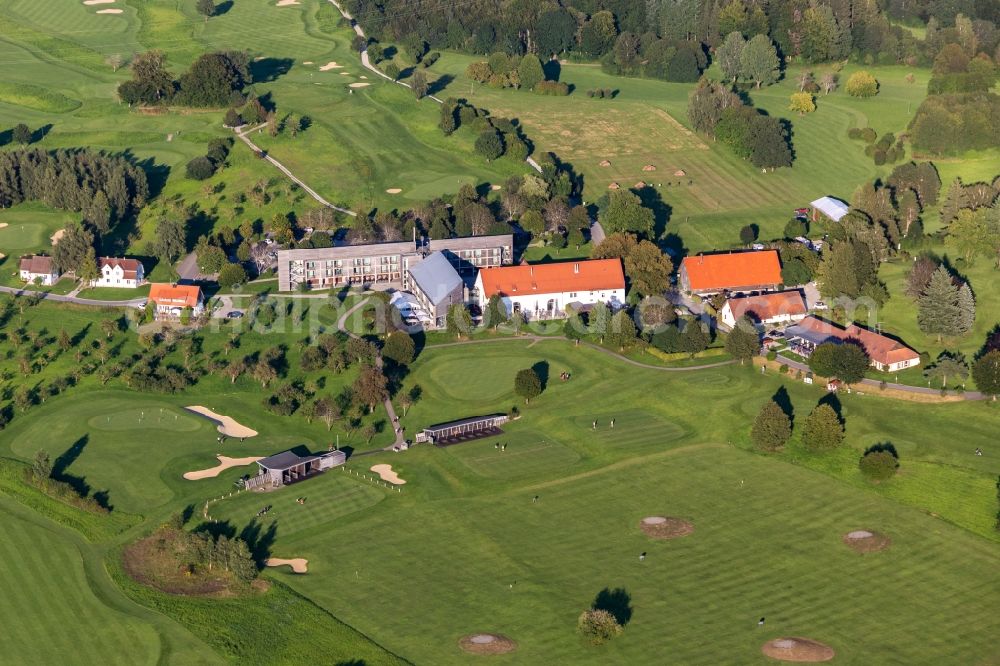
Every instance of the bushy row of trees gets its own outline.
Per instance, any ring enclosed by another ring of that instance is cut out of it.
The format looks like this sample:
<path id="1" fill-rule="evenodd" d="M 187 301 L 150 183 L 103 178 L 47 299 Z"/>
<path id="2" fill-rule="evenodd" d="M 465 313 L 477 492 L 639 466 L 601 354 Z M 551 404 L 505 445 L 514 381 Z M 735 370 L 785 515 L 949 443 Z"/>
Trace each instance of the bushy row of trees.
<path id="1" fill-rule="evenodd" d="M 760 34 L 775 42 L 781 56 L 813 62 L 828 62 L 851 57 L 876 63 L 930 63 L 944 43 L 975 37 L 980 48 L 992 54 L 998 38 L 995 24 L 999 19 L 989 2 L 942 0 L 867 2 L 859 0 L 828 0 L 819 4 L 805 0 L 772 0 L 766 4 L 741 0 L 617 0 L 599 3 L 581 0 L 540 3 L 523 0 L 478 0 L 458 6 L 444 5 L 433 0 L 350 0 L 346 5 L 361 25 L 385 42 L 415 43 L 488 55 L 499 48 L 509 54 L 537 53 L 540 57 L 568 53 L 622 67 L 634 59 L 639 66 L 666 70 L 675 68 L 674 59 L 686 58 L 719 46 L 726 36 L 736 31 L 748 39 Z M 928 23 L 928 40 L 921 43 L 910 31 L 890 23 L 890 19 Z M 637 60 L 628 55 L 642 53 Z"/>
<path id="2" fill-rule="evenodd" d="M 823 452 L 835 449 L 841 445 L 844 439 L 844 422 L 840 414 L 829 402 L 824 400 L 817 404 L 802 424 L 799 437 L 806 448 L 816 452 Z M 751 431 L 751 440 L 759 450 L 771 452 L 781 449 L 793 435 L 793 425 L 789 406 L 782 406 L 778 400 L 772 399 L 764 404 L 753 424 Z"/>
<path id="3" fill-rule="evenodd" d="M 793 158 L 786 121 L 765 114 L 752 106 L 746 104 L 741 97 L 725 84 L 702 79 L 689 96 L 688 117 L 696 130 L 713 136 L 717 140 L 727 145 L 738 156 L 749 161 L 758 168 L 771 169 L 791 166 Z"/>
<path id="4" fill-rule="evenodd" d="M 166 68 L 166 56 L 160 51 L 153 50 L 136 55 L 131 63 L 132 79 L 119 85 L 118 94 L 121 100 L 129 104 L 158 105 L 168 104 L 198 107 L 222 107 L 242 104 L 245 100 L 242 90 L 252 82 L 249 54 L 243 52 L 229 51 L 202 54 L 194 61 L 188 71 L 177 78 Z"/>

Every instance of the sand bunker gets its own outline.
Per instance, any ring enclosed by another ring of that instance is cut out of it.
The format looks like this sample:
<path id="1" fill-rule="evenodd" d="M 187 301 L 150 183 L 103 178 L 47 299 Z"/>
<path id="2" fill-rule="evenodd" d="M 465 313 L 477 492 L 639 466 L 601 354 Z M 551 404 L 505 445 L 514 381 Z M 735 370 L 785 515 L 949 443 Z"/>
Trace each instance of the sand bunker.
<path id="1" fill-rule="evenodd" d="M 365 79 L 369 78 L 365 75 L 362 75 L 358 78 Z"/>
<path id="2" fill-rule="evenodd" d="M 344 67 L 338 64 L 334 61 L 331 61 L 326 64 L 319 67 L 319 71 L 328 71 L 334 69 L 341 69 Z"/>
<path id="3" fill-rule="evenodd" d="M 4 223 L 0 223 L 0 229 L 5 228 L 8 226 L 8 223 L 2 222 Z"/>
<path id="4" fill-rule="evenodd" d="M 613 190 L 617 190 L 621 188 L 617 182 L 612 182 L 608 187 L 608 189 Z"/>
<path id="5" fill-rule="evenodd" d="M 84 0 L 83 4 L 88 6 L 95 5 L 108 4 L 112 4 L 117 0 Z"/>
<path id="6" fill-rule="evenodd" d="M 683 169 L 679 169 L 675 171 L 673 175 L 679 177 L 685 176 L 686 172 Z"/>
<path id="7" fill-rule="evenodd" d="M 263 458 L 261 457 L 255 457 L 233 458 L 217 455 L 220 464 L 211 468 L 183 473 L 183 478 L 190 480 L 197 480 L 216 477 L 222 472 L 230 468 L 252 464 Z"/>
<path id="8" fill-rule="evenodd" d="M 386 190 L 387 193 L 392 194 L 397 194 L 402 192 L 402 189 L 398 188 L 390 188 Z M 362 85 L 366 85 L 368 84 L 364 84 Z"/>
<path id="9" fill-rule="evenodd" d="M 514 651 L 517 647 L 517 643 L 508 637 L 499 634 L 481 633 L 462 637 L 459 641 L 460 648 L 466 652 L 476 654 L 500 654 Z"/>
<path id="10" fill-rule="evenodd" d="M 602 160 L 599 164 L 600 167 L 610 167 L 612 163 L 608 160 Z"/>
<path id="11" fill-rule="evenodd" d="M 218 431 L 226 436 L 243 438 L 257 436 L 257 431 L 242 425 L 230 417 L 218 414 L 205 407 L 196 405 L 186 407 L 187 410 L 205 417 L 219 424 Z"/>
<path id="12" fill-rule="evenodd" d="M 303 61 L 302 65 L 311 65 L 315 63 L 312 61 Z"/>
<path id="13" fill-rule="evenodd" d="M 124 10 L 120 9 L 103 9 L 96 12 L 98 14 L 122 14 Z"/>
<path id="14" fill-rule="evenodd" d="M 867 553 L 880 551 L 889 547 L 891 540 L 886 536 L 876 532 L 865 530 L 856 530 L 844 534 L 842 538 L 843 543 L 856 552 L 861 553 Z"/>
<path id="15" fill-rule="evenodd" d="M 652 516 L 641 519 L 640 527 L 646 535 L 656 539 L 670 539 L 682 537 L 691 534 L 694 530 L 693 524 L 689 522 L 679 518 L 659 516 Z"/>
<path id="16" fill-rule="evenodd" d="M 50 236 L 50 240 L 53 245 L 57 244 L 62 237 L 65 233 L 65 229 L 60 229 Z"/>
<path id="17" fill-rule="evenodd" d="M 377 473 L 383 481 L 396 485 L 402 485 L 406 483 L 406 481 L 400 478 L 396 472 L 392 470 L 392 466 L 388 464 L 376 464 L 371 467 L 370 471 Z"/>
<path id="18" fill-rule="evenodd" d="M 290 566 L 294 573 L 303 574 L 308 572 L 308 560 L 303 558 L 294 558 L 290 559 L 276 558 L 269 558 L 265 561 L 265 565 L 269 567 Z"/>
<path id="19" fill-rule="evenodd" d="M 810 639 L 798 637 L 781 637 L 767 642 L 761 648 L 762 653 L 772 658 L 784 661 L 797 662 L 822 662 L 831 660 L 835 655 L 834 649 L 826 645 Z"/>
<path id="20" fill-rule="evenodd" d="M 355 83 L 348 84 L 350 88 L 362 88 L 371 85 L 370 83 L 364 82 L 355 82 Z"/>
<path id="21" fill-rule="evenodd" d="M 300 5 L 299 0 L 279 0 L 276 4 L 277 7 L 291 6 L 296 5 Z"/>
<path id="22" fill-rule="evenodd" d="M 646 164 L 648 165 L 643 166 L 642 171 L 647 172 L 657 171 L 656 170 L 656 166 L 651 164 Z"/>
<path id="23" fill-rule="evenodd" d="M 491 190 L 496 191 L 501 190 L 502 188 L 502 186 L 497 184 L 493 184 L 492 186 L 491 184 Z"/>

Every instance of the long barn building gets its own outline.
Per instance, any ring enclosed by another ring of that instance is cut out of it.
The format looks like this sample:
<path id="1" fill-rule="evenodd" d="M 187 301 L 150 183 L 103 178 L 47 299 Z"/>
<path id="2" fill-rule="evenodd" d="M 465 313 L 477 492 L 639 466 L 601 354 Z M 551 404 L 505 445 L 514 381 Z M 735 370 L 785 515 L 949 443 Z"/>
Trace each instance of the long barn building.
<path id="1" fill-rule="evenodd" d="M 304 284 L 317 289 L 353 285 L 391 284 L 409 290 L 409 270 L 433 252 L 441 251 L 452 263 L 458 273 L 471 282 L 478 269 L 512 264 L 514 247 L 512 234 L 504 234 L 436 240 L 420 239 L 414 241 L 406 241 L 340 246 L 328 248 L 285 250 L 278 251 L 278 269 L 279 291 L 292 291 Z"/>

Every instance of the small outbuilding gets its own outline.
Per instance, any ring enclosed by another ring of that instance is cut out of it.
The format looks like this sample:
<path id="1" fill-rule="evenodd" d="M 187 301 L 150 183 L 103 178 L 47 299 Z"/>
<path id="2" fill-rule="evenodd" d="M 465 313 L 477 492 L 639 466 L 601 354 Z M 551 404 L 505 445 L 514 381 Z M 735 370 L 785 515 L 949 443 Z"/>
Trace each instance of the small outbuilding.
<path id="1" fill-rule="evenodd" d="M 246 489 L 263 488 L 276 488 L 308 478 L 346 462 L 346 454 L 342 451 L 332 451 L 316 455 L 300 456 L 292 450 L 288 450 L 257 461 L 259 471 L 257 477 L 252 477 L 245 482 Z"/>
<path id="2" fill-rule="evenodd" d="M 849 205 L 840 199 L 828 196 L 825 196 L 811 202 L 813 222 L 818 222 L 820 214 L 835 222 L 839 222 L 849 211 Z"/>

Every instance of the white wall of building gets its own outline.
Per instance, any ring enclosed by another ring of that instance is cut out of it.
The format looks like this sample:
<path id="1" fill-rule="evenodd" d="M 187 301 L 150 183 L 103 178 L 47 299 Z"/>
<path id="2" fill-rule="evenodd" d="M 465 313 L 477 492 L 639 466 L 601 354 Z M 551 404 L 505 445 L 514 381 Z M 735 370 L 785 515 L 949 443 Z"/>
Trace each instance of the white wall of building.
<path id="1" fill-rule="evenodd" d="M 591 305 L 602 302 L 618 308 L 625 304 L 625 288 L 590 291 L 542 293 L 533 292 L 520 295 L 514 294 L 502 297 L 501 300 L 510 316 L 517 309 L 530 319 L 538 313 L 550 313 L 554 316 L 565 316 L 565 309 L 568 304 L 576 302 L 585 305 Z M 477 276 L 476 287 L 480 308 L 485 311 L 489 298 L 485 295 L 481 278 Z"/>
<path id="2" fill-rule="evenodd" d="M 98 279 L 91 282 L 92 287 L 100 287 L 137 288 L 144 278 L 142 267 L 137 271 L 137 279 L 124 279 L 125 270 L 120 266 L 104 265 L 101 270 L 102 276 Z"/>
<path id="3" fill-rule="evenodd" d="M 34 283 L 37 278 L 40 278 L 40 284 L 46 286 L 50 286 L 58 282 L 59 276 L 58 274 L 32 273 L 28 271 L 21 270 L 19 275 L 21 280 L 27 283 Z"/>
<path id="4" fill-rule="evenodd" d="M 799 321 L 805 317 L 805 314 L 780 314 L 769 318 L 761 320 L 761 324 L 768 326 L 791 323 Z M 730 327 L 736 326 L 736 319 L 727 300 L 720 313 L 721 322 Z"/>

